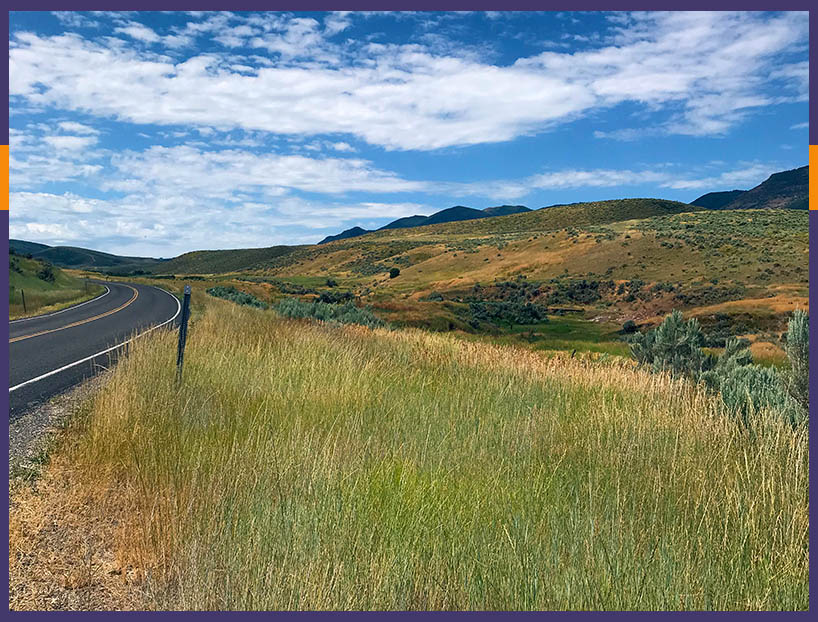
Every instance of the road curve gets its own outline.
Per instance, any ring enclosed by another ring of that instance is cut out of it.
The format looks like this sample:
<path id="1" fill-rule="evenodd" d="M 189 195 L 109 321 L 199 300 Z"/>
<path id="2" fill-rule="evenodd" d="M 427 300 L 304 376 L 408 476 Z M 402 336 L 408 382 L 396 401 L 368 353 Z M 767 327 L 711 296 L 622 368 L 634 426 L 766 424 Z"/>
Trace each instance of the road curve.
<path id="1" fill-rule="evenodd" d="M 108 292 L 94 299 L 55 313 L 9 322 L 9 351 L 10 373 L 9 414 L 11 420 L 18 418 L 33 406 L 65 390 L 91 376 L 102 366 L 108 367 L 118 353 L 116 346 L 153 327 L 175 320 L 179 312 L 179 303 L 176 297 L 158 288 L 140 284 L 105 282 Z"/>

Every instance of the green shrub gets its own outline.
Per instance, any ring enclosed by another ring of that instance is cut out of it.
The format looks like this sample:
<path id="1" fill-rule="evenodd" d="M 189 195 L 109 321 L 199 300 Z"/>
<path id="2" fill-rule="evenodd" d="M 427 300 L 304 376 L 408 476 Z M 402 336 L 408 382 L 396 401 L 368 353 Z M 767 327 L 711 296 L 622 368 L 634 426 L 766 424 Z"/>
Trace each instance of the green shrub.
<path id="1" fill-rule="evenodd" d="M 373 328 L 382 326 L 386 323 L 372 313 L 371 309 L 358 307 L 350 301 L 343 304 L 324 303 L 319 301 L 311 302 L 305 302 L 295 298 L 286 298 L 277 305 L 276 310 L 280 315 L 290 318 L 304 318 L 343 324 L 357 324 Z"/>
<path id="2" fill-rule="evenodd" d="M 390 269 L 389 273 L 389 277 L 392 278 L 396 278 L 400 273 L 400 269 L 396 267 L 394 267 Z"/>
<path id="3" fill-rule="evenodd" d="M 44 263 L 41 269 L 37 273 L 37 278 L 44 281 L 52 283 L 56 280 L 56 274 L 52 265 L 48 263 Z"/>
<path id="4" fill-rule="evenodd" d="M 632 320 L 628 320 L 624 322 L 622 329 L 622 333 L 627 334 L 632 334 L 637 332 L 638 328 L 636 323 Z"/>
<path id="5" fill-rule="evenodd" d="M 686 376 L 696 378 L 713 363 L 701 348 L 703 337 L 698 321 L 694 318 L 684 322 L 682 312 L 675 310 L 655 329 L 646 333 L 636 333 L 631 339 L 631 353 L 638 363 L 649 367 L 655 372 L 667 371 L 676 376 Z"/>
<path id="6" fill-rule="evenodd" d="M 809 317 L 807 313 L 801 310 L 796 310 L 789 322 L 786 337 L 786 350 L 790 365 L 790 371 L 788 381 L 788 390 L 793 399 L 797 401 L 805 414 L 809 412 Z"/>
<path id="7" fill-rule="evenodd" d="M 264 309 L 268 308 L 268 304 L 248 293 L 240 291 L 233 287 L 216 286 L 206 290 L 207 293 L 212 296 L 229 300 L 237 304 L 249 306 Z"/>

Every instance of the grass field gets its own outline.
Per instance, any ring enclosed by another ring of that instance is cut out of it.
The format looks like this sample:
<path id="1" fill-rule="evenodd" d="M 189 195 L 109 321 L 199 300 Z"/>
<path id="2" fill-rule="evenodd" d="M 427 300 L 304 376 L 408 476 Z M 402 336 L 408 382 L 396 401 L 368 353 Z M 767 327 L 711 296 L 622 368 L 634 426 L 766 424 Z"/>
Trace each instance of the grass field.
<path id="1" fill-rule="evenodd" d="M 174 385 L 175 335 L 165 332 L 136 343 L 71 429 L 61 459 L 70 473 L 63 495 L 77 489 L 106 491 L 108 501 L 97 511 L 118 517 L 113 554 L 123 576 L 135 577 L 147 608 L 238 609 L 806 609 L 808 605 L 808 436 L 758 412 L 753 436 L 745 433 L 720 411 L 720 404 L 686 383 L 642 372 L 621 358 L 600 362 L 467 341 L 417 330 L 375 330 L 280 320 L 274 314 L 211 298 L 199 303 L 191 325 L 182 387 Z M 13 515 L 11 553 L 24 543 L 27 531 Z M 10 555 L 11 575 L 19 570 L 19 556 Z"/>
<path id="2" fill-rule="evenodd" d="M 82 279 L 78 279 L 55 267 L 51 268 L 51 278 L 41 278 L 45 264 L 40 261 L 10 254 L 9 260 L 10 264 L 9 275 L 10 286 L 9 297 L 9 320 L 51 312 L 95 297 L 104 292 L 104 287 L 94 284 L 86 284 Z M 23 294 L 25 298 L 25 309 L 23 303 Z"/>

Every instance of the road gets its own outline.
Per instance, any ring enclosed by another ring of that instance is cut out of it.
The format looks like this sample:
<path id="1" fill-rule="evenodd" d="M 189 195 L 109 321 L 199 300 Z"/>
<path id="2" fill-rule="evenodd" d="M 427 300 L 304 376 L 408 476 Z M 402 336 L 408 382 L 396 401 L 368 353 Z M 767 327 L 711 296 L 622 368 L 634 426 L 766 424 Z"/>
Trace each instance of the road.
<path id="1" fill-rule="evenodd" d="M 18 418 L 33 406 L 77 384 L 114 360 L 119 350 L 116 346 L 153 327 L 172 322 L 179 315 L 180 302 L 172 295 L 153 286 L 126 283 L 99 282 L 107 288 L 105 293 L 92 300 L 55 313 L 9 322 L 9 351 L 10 373 L 9 415 L 11 420 Z"/>

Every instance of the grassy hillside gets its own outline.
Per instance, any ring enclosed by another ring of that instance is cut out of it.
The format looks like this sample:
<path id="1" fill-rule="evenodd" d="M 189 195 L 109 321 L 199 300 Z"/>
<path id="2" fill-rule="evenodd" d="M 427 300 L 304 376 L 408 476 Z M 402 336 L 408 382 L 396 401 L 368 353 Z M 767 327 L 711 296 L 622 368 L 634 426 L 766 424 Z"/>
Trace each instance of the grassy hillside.
<path id="1" fill-rule="evenodd" d="M 94 250 L 77 247 L 63 246 L 51 246 L 19 240 L 9 240 L 9 246 L 11 251 L 24 256 L 30 255 L 34 258 L 49 262 L 60 267 L 97 270 L 117 269 L 121 271 L 126 271 L 138 269 L 149 269 L 160 262 L 151 258 L 121 256 Z"/>
<path id="2" fill-rule="evenodd" d="M 70 276 L 62 270 L 43 261 L 9 254 L 9 315 L 10 319 L 50 312 L 94 297 L 105 291 L 102 286 L 90 284 L 87 288 L 84 281 Z M 23 291 L 25 296 L 25 310 L 23 304 Z"/>
<path id="3" fill-rule="evenodd" d="M 627 362 L 599 362 L 465 342 L 449 335 L 321 325 L 279 320 L 273 314 L 206 297 L 197 285 L 182 387 L 175 386 L 175 334 L 161 333 L 136 343 L 76 423 L 36 494 L 18 500 L 10 514 L 11 607 L 43 604 L 55 594 L 46 581 L 25 581 L 34 572 L 46 578 L 56 557 L 67 580 L 119 595 L 125 585 L 141 599 L 121 606 L 158 609 L 806 609 L 808 605 L 808 435 L 759 412 L 751 436 L 722 413 L 720 403 L 688 384 L 635 369 Z M 53 557 L 38 555 L 36 546 L 45 537 L 63 547 Z M 52 535 L 54 526 L 70 522 L 72 529 Z"/>
<path id="4" fill-rule="evenodd" d="M 210 274 L 251 270 L 290 253 L 299 248 L 292 246 L 275 246 L 266 248 L 227 250 L 203 251 L 196 251 L 184 254 L 162 263 L 155 271 L 164 274 Z"/>

